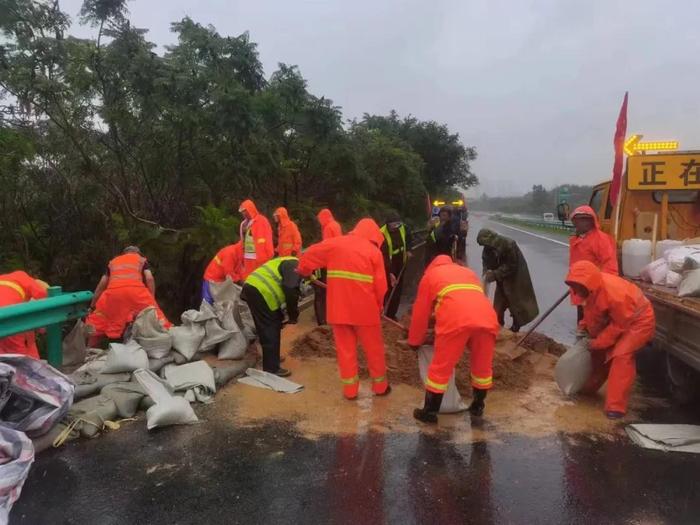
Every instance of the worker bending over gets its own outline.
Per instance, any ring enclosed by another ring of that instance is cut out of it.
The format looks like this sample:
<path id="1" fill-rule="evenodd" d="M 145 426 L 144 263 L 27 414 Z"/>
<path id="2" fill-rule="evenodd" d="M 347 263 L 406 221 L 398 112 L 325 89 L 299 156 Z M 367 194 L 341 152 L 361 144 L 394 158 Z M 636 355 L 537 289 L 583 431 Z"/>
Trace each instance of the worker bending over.
<path id="1" fill-rule="evenodd" d="M 387 288 L 384 265 L 380 247 L 384 238 L 377 224 L 371 219 L 361 219 L 351 233 L 344 236 L 331 238 L 309 247 L 300 259 L 298 272 L 305 277 L 318 268 L 327 268 L 328 286 L 328 321 L 332 326 L 344 396 L 351 400 L 357 398 L 359 387 L 357 352 L 357 339 L 361 342 L 366 358 L 372 383 L 372 391 L 379 396 L 390 392 L 386 371 L 383 336 L 381 325 L 381 313 Z"/>
<path id="2" fill-rule="evenodd" d="M 276 250 L 278 256 L 293 256 L 297 257 L 301 254 L 302 246 L 302 238 L 297 224 L 290 219 L 286 208 L 280 207 L 274 211 L 273 218 L 278 226 L 278 244 Z"/>
<path id="3" fill-rule="evenodd" d="M 412 243 L 412 236 L 410 231 L 395 211 L 388 215 L 386 222 L 381 229 L 384 239 L 382 247 L 389 289 L 385 299 L 385 314 L 390 318 L 395 320 L 400 303 L 404 279 L 404 271 L 410 254 L 409 247 Z"/>
<path id="4" fill-rule="evenodd" d="M 257 268 L 261 266 L 274 256 L 274 249 L 271 226 L 267 218 L 258 212 L 257 208 L 252 200 L 245 200 L 240 204 L 239 211 L 243 217 L 240 228 L 240 238 L 243 242 L 244 259 L 244 263 L 241 277 L 244 279 Z"/>
<path id="5" fill-rule="evenodd" d="M 267 262 L 247 277 L 242 290 L 242 297 L 247 303 L 251 311 L 259 340 L 263 353 L 263 370 L 284 377 L 291 375 L 289 371 L 280 367 L 280 353 L 281 331 L 283 327 L 283 309 L 287 308 L 288 324 L 296 324 L 298 319 L 298 303 L 301 278 L 297 271 L 299 260 L 294 257 L 278 257 Z"/>
<path id="6" fill-rule="evenodd" d="M 155 307 L 157 316 L 165 327 L 170 327 L 171 323 L 167 319 L 156 302 L 155 295 L 155 280 L 149 268 L 147 259 L 143 257 L 138 247 L 130 246 L 124 249 L 123 254 L 112 259 L 109 263 L 106 271 L 97 286 L 91 303 L 92 313 L 86 318 L 86 324 L 92 325 L 95 329 L 91 345 L 95 345 L 105 335 L 111 339 L 118 339 L 122 337 L 125 329 L 143 309 L 151 306 Z"/>
<path id="7" fill-rule="evenodd" d="M 48 286 L 45 282 L 34 278 L 23 271 L 16 271 L 6 274 L 0 275 L 0 307 L 8 306 L 25 302 L 46 298 Z M 39 355 L 35 340 L 35 331 L 28 331 L 0 339 L 0 354 L 21 354 L 39 360 Z"/>
<path id="8" fill-rule="evenodd" d="M 414 418 L 427 423 L 436 423 L 438 414 L 444 393 L 447 389 L 449 380 L 467 345 L 470 351 L 471 381 L 473 389 L 473 400 L 468 409 L 473 416 L 482 416 L 487 392 L 493 386 L 492 369 L 495 342 L 499 329 L 496 313 L 489 300 L 484 294 L 478 277 L 471 269 L 453 262 L 448 255 L 438 255 L 428 267 L 420 282 L 413 310 L 408 339 L 408 344 L 415 350 L 424 343 L 431 313 L 435 312 L 435 351 L 427 372 L 424 408 L 414 410 Z"/>
<path id="9" fill-rule="evenodd" d="M 636 285 L 620 277 L 603 272 L 594 264 L 588 261 L 580 261 L 573 264 L 566 281 L 583 306 L 584 315 L 579 327 L 587 332 L 592 339 L 589 344 L 593 365 L 592 374 L 583 392 L 596 393 L 604 383 L 608 381 L 605 405 L 606 415 L 612 419 L 619 419 L 626 413 L 629 396 L 636 374 L 635 353 L 652 340 L 655 332 L 655 315 L 650 302 Z"/>
<path id="10" fill-rule="evenodd" d="M 487 229 L 481 229 L 477 237 L 477 243 L 483 247 L 482 262 L 485 282 L 497 282 L 494 298 L 494 305 L 500 326 L 505 326 L 505 311 L 509 310 L 513 320 L 511 331 L 518 332 L 522 326 L 535 319 L 539 312 L 537 301 L 526 261 L 516 242 L 511 239 Z"/>
<path id="11" fill-rule="evenodd" d="M 581 206 L 576 208 L 571 216 L 571 220 L 575 228 L 575 234 L 570 237 L 569 242 L 570 268 L 578 261 L 589 261 L 604 272 L 615 275 L 619 275 L 616 245 L 613 237 L 601 230 L 595 211 L 589 206 Z M 583 311 L 580 301 L 575 294 L 571 294 L 571 303 L 577 306 L 578 322 L 583 319 Z"/>
<path id="12" fill-rule="evenodd" d="M 213 305 L 214 300 L 211 293 L 211 283 L 223 283 L 228 276 L 234 283 L 241 281 L 241 276 L 243 264 L 243 249 L 242 242 L 240 242 L 226 246 L 217 252 L 206 268 L 203 278 L 202 291 L 202 299 Z"/>
<path id="13" fill-rule="evenodd" d="M 323 284 L 323 285 L 314 287 L 314 309 L 317 325 L 321 326 L 326 324 L 326 290 L 325 285 L 327 282 L 325 268 L 321 268 L 315 272 L 313 279 Z M 321 227 L 321 240 L 324 241 L 328 239 L 342 236 L 342 227 L 334 218 L 331 211 L 325 207 L 318 212 L 317 217 L 319 223 Z"/>

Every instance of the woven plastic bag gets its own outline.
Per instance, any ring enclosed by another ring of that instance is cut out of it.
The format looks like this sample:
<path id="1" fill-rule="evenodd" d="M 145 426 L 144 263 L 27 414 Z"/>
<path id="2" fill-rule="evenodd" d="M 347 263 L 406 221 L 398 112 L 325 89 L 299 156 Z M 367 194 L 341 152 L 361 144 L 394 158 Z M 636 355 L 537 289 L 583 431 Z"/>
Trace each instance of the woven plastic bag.
<path id="1" fill-rule="evenodd" d="M 204 322 L 199 322 L 200 312 L 193 310 L 187 310 L 181 315 L 182 325 L 173 327 L 170 330 L 173 348 L 189 361 L 196 354 L 205 338 L 206 332 Z"/>
<path id="2" fill-rule="evenodd" d="M 584 337 L 578 340 L 575 345 L 569 348 L 557 361 L 554 372 L 555 379 L 562 393 L 568 396 L 575 395 L 581 390 L 588 380 L 592 371 L 592 362 L 590 353 L 588 349 L 589 339 Z"/>
<path id="3" fill-rule="evenodd" d="M 155 404 L 148 409 L 146 414 L 147 420 L 147 427 L 149 430 L 158 427 L 180 424 L 187 424 L 197 422 L 198 419 L 188 401 L 181 397 L 174 396 L 172 388 L 167 383 L 152 372 L 144 369 L 140 369 L 134 372 L 134 377 L 141 385 L 148 396 L 152 399 Z"/>
<path id="4" fill-rule="evenodd" d="M 200 351 L 209 351 L 214 349 L 218 344 L 223 342 L 230 338 L 233 334 L 233 331 L 225 329 L 221 324 L 212 305 L 203 300 L 200 307 L 200 312 L 208 316 L 211 314 L 211 317 L 204 322 L 205 336 L 200 347 Z"/>
<path id="5" fill-rule="evenodd" d="M 448 387 L 443 396 L 439 412 L 444 414 L 461 412 L 467 409 L 463 402 L 460 394 L 456 386 L 454 370 L 448 382 Z M 417 350 L 419 370 L 422 382 L 425 383 L 427 376 L 427 372 L 434 353 L 434 349 L 432 345 L 423 345 Z"/>
<path id="6" fill-rule="evenodd" d="M 682 279 L 678 287 L 678 295 L 681 297 L 700 297 L 700 268 L 684 272 Z"/>
<path id="7" fill-rule="evenodd" d="M 84 363 L 87 353 L 87 339 L 90 334 L 92 327 L 88 326 L 79 318 L 69 333 L 67 334 L 62 343 L 63 361 L 63 366 L 71 366 Z"/>
<path id="8" fill-rule="evenodd" d="M 243 359 L 248 345 L 248 341 L 246 337 L 242 332 L 234 317 L 234 303 L 227 301 L 220 303 L 215 303 L 214 308 L 222 327 L 232 333 L 229 339 L 222 342 L 219 347 L 218 356 L 219 359 Z"/>
<path id="9" fill-rule="evenodd" d="M 25 481 L 29 473 L 30 468 L 34 460 L 34 447 L 32 441 L 22 432 L 0 425 L 0 456 L 1 460 L 0 469 L 0 523 L 7 524 L 9 519 L 9 515 L 13 505 L 20 496 Z"/>
<path id="10" fill-rule="evenodd" d="M 160 359 L 166 356 L 172 347 L 172 341 L 170 333 L 163 327 L 157 316 L 155 307 L 147 307 L 138 314 L 132 325 L 132 338 L 137 341 L 146 352 L 151 359 Z"/>
<path id="11" fill-rule="evenodd" d="M 132 372 L 137 369 L 142 368 L 149 368 L 148 356 L 145 350 L 136 342 L 132 340 L 126 344 L 114 343 L 110 344 L 102 374 L 115 374 L 123 372 Z"/>

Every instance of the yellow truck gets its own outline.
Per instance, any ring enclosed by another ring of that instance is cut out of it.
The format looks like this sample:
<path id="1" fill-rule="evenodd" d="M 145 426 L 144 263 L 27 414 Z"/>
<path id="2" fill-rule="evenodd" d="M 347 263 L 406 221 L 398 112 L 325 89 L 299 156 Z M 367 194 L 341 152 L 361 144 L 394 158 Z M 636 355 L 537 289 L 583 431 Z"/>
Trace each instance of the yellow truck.
<path id="1" fill-rule="evenodd" d="M 589 204 L 598 214 L 602 229 L 615 237 L 619 253 L 624 239 L 649 239 L 654 243 L 665 239 L 684 240 L 699 238 L 700 231 L 700 151 L 636 155 L 628 157 L 618 205 L 612 206 L 609 199 L 610 181 L 595 185 Z M 679 298 L 676 290 L 635 280 L 653 304 L 657 319 L 657 332 L 654 347 L 666 353 L 667 375 L 671 391 L 680 402 L 689 402 L 700 394 L 700 298 Z"/>

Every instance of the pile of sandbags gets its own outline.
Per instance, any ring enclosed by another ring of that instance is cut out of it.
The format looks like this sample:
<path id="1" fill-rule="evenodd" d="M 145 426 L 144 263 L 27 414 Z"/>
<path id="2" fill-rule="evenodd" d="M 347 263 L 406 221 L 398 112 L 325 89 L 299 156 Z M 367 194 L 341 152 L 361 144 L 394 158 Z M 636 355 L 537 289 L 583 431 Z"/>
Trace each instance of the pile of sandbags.
<path id="1" fill-rule="evenodd" d="M 641 279 L 655 284 L 678 289 L 678 296 L 700 296 L 700 245 L 685 245 L 666 250 L 662 257 L 652 262 L 642 269 L 640 275 Z"/>

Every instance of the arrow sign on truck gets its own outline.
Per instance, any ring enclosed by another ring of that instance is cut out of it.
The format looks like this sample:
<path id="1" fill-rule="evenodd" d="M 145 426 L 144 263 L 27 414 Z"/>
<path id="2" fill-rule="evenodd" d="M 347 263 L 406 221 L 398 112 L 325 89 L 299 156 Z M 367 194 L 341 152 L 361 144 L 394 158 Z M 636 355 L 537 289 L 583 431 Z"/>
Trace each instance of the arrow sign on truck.
<path id="1" fill-rule="evenodd" d="M 638 134 L 634 134 L 627 139 L 624 144 L 624 152 L 629 156 L 646 151 L 668 151 L 677 150 L 679 146 L 678 141 L 639 142 L 644 135 Z"/>

